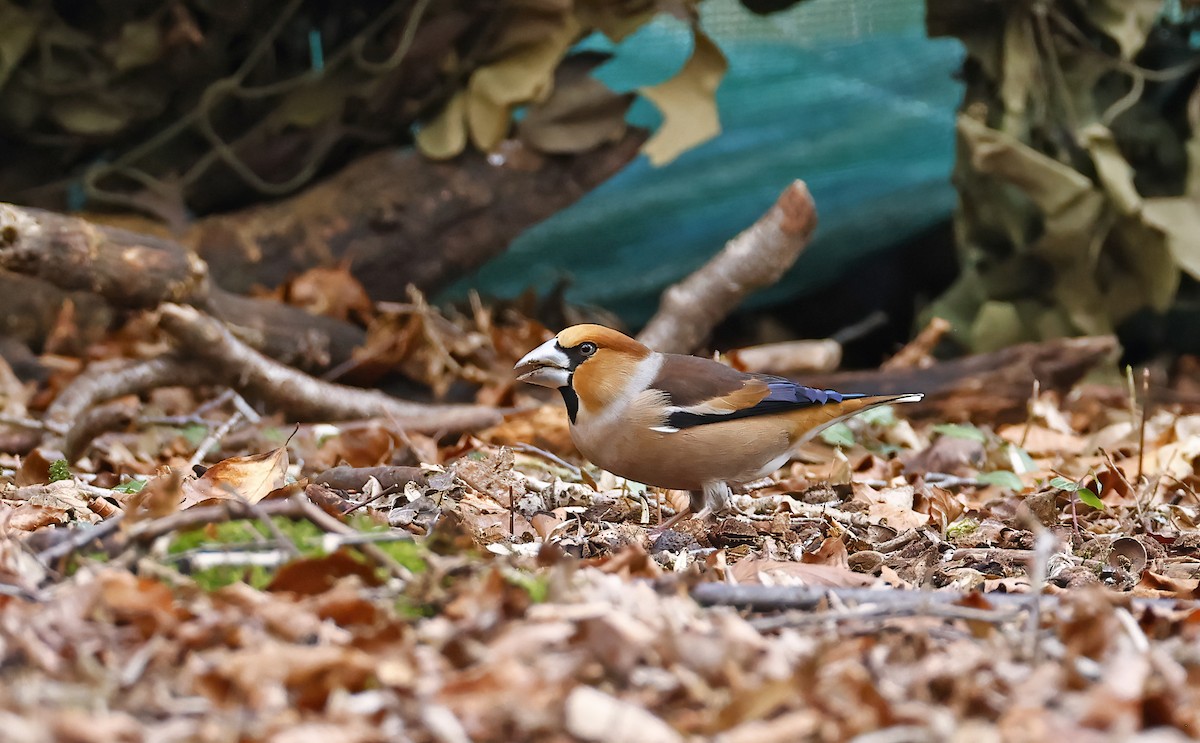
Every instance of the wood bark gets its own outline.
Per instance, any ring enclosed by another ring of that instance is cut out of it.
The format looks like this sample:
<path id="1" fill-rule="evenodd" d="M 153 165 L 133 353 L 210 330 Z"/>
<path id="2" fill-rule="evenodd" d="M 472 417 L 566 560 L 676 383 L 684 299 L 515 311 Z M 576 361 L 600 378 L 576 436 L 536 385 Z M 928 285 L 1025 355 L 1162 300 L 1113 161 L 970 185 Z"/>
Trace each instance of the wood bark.
<path id="1" fill-rule="evenodd" d="M 36 280 L 29 285 L 31 292 L 48 284 L 63 292 L 81 292 L 102 298 L 112 308 L 131 310 L 151 309 L 165 302 L 187 303 L 202 307 L 239 329 L 247 342 L 275 358 L 311 370 L 325 369 L 350 357 L 351 350 L 365 339 L 365 331 L 349 323 L 312 315 L 299 308 L 272 301 L 232 295 L 211 285 L 206 264 L 182 245 L 166 238 L 98 224 L 64 214 L 0 203 L 0 268 Z M 15 285 L 12 293 L 0 296 L 0 309 L 31 306 Z M 27 318 L 23 334 L 53 325 L 53 316 L 35 323 Z M 57 306 L 44 308 L 57 314 Z"/>
<path id="2" fill-rule="evenodd" d="M 92 307 L 94 295 L 116 309 L 148 309 L 167 301 L 196 305 L 229 324 L 243 340 L 275 359 L 311 371 L 322 371 L 347 361 L 366 336 L 360 327 L 276 302 L 240 296 L 256 286 L 274 287 L 309 268 L 346 263 L 375 300 L 403 300 L 409 282 L 426 292 L 438 289 L 502 252 L 519 233 L 581 197 L 634 158 L 646 133 L 632 129 L 624 138 L 585 154 L 547 157 L 522 149 L 509 149 L 502 158 L 472 152 L 446 163 L 432 162 L 411 151 L 385 150 L 357 160 L 339 173 L 284 201 L 202 219 L 179 241 L 163 235 L 157 223 L 123 219 L 122 224 L 144 224 L 145 232 L 105 225 L 54 212 L 0 203 L 0 268 L 15 275 L 3 275 L 0 315 L 7 318 L 0 327 L 34 345 L 45 337 L 65 296 L 73 296 Z M 105 328 L 89 327 L 98 336 Z"/>
<path id="3" fill-rule="evenodd" d="M 580 155 L 546 156 L 515 146 L 496 155 L 468 152 L 449 162 L 433 162 L 413 151 L 385 150 L 360 159 L 337 174 L 286 201 L 201 220 L 182 239 L 209 263 L 215 284 L 242 294 L 256 284 L 273 288 L 297 273 L 315 266 L 346 264 L 374 300 L 404 301 L 407 283 L 432 293 L 501 253 L 523 230 L 571 204 L 633 159 L 646 135 L 641 130 L 631 130 L 621 140 Z"/>

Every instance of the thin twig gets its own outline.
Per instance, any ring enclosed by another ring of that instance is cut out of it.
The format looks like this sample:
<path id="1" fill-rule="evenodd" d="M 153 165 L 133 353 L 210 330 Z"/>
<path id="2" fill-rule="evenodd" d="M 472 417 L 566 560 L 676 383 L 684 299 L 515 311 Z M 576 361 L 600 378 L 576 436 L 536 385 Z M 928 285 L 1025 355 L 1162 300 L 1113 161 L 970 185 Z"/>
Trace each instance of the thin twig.
<path id="1" fill-rule="evenodd" d="M 919 532 L 914 529 L 910 529 L 889 540 L 874 545 L 873 549 L 881 553 L 888 553 L 893 552 L 905 546 L 914 540 L 919 536 Z"/>
<path id="2" fill-rule="evenodd" d="M 272 534 L 280 548 L 293 558 L 300 557 L 302 553 L 293 540 L 285 534 L 275 522 L 272 516 L 264 511 L 260 503 L 246 501 L 245 505 L 250 512 L 259 522 L 263 523 Z"/>
<path id="3" fill-rule="evenodd" d="M 700 584 L 691 589 L 691 597 L 702 606 L 734 606 L 745 610 L 762 613 L 792 610 L 813 611 L 836 600 L 843 604 L 852 603 L 896 607 L 923 606 L 935 603 L 946 605 L 960 604 L 978 595 L 991 604 L 998 607 L 1034 608 L 1044 604 L 1054 606 L 1063 600 L 1063 595 L 1026 593 L 972 592 L 946 589 L 926 590 L 800 585 L 776 586 L 711 582 Z M 1169 598 L 1151 598 L 1114 594 L 1111 600 L 1123 603 L 1127 602 L 1136 609 L 1191 609 L 1200 607 L 1200 601 Z"/>
<path id="4" fill-rule="evenodd" d="M 65 433 L 65 428 L 58 426 L 54 426 L 50 423 L 46 421 L 41 421 L 23 416 L 4 414 L 0 414 L 0 424 L 36 430 L 50 430 L 55 433 Z"/>
<path id="5" fill-rule="evenodd" d="M 318 545 L 306 540 L 305 547 L 320 547 L 327 551 L 335 551 L 344 546 L 356 546 L 368 543 L 387 543 L 403 541 L 413 541 L 413 534 L 399 529 L 392 529 L 387 531 L 375 532 L 356 532 L 344 534 L 323 533 Z M 283 550 L 282 545 L 273 540 L 235 543 L 222 546 L 224 552 L 250 552 L 268 550 Z M 171 561 L 186 560 L 188 556 L 213 551 L 207 548 L 201 548 L 167 555 L 163 558 Z"/>
<path id="6" fill-rule="evenodd" d="M 226 550 L 202 550 L 170 556 L 172 561 L 179 563 L 184 573 L 193 573 L 216 567 L 234 566 L 239 567 L 245 566 L 262 567 L 270 569 L 277 568 L 291 561 L 298 556 L 285 549 L 263 550 L 259 549 L 242 551 Z"/>
<path id="7" fill-rule="evenodd" d="M 306 518 L 319 528 L 336 535 L 343 535 L 355 533 L 354 529 L 336 518 L 331 516 L 310 500 L 301 496 L 295 496 L 288 501 L 296 503 Z M 386 569 L 394 577 L 406 583 L 412 580 L 412 573 L 386 552 L 373 543 L 364 543 L 358 546 L 363 554 L 380 566 Z"/>
<path id="8" fill-rule="evenodd" d="M 123 547 L 129 544 L 152 541 L 163 535 L 179 530 L 186 530 L 209 524 L 241 519 L 256 518 L 243 501 L 229 500 L 217 505 L 196 507 L 177 512 L 161 518 L 141 521 L 129 525 L 124 532 Z M 50 563 L 67 556 L 89 544 L 106 538 L 121 530 L 126 519 L 123 513 L 93 526 L 81 526 L 70 529 L 72 533 L 69 538 L 38 553 L 38 558 Z M 269 500 L 259 504 L 260 514 L 301 516 L 296 506 L 287 500 Z M 109 552 L 114 555 L 120 548 Z"/>
<path id="9" fill-rule="evenodd" d="M 518 451 L 537 455 L 569 470 L 577 478 L 581 476 L 581 468 L 572 464 L 552 453 L 531 444 L 520 442 L 516 442 L 511 448 Z"/>
<path id="10" fill-rule="evenodd" d="M 124 517 L 123 513 L 94 525 L 80 525 L 70 529 L 72 533 L 70 537 L 42 551 L 37 554 L 38 559 L 46 563 L 51 564 L 74 553 L 91 543 L 101 541 L 117 531 L 121 527 Z"/>
<path id="11" fill-rule="evenodd" d="M 1146 635 L 1128 609 L 1124 607 L 1116 607 L 1114 613 L 1122 627 L 1130 638 L 1136 651 L 1141 653 L 1145 653 L 1149 652 L 1150 644 Z"/>
<path id="12" fill-rule="evenodd" d="M 92 364 L 59 393 L 46 412 L 45 420 L 48 430 L 65 434 L 91 407 L 113 398 L 168 386 L 180 386 L 197 387 L 213 383 L 217 376 L 207 367 L 187 363 L 177 357 L 168 355 L 145 361 L 125 362 L 101 362 Z"/>
<path id="13" fill-rule="evenodd" d="M 964 477 L 943 473 L 931 472 L 926 474 L 923 478 L 926 483 L 930 485 L 935 485 L 940 488 L 946 489 L 958 487 L 982 487 L 986 484 L 980 482 L 977 478 Z"/>
<path id="14" fill-rule="evenodd" d="M 1032 595 L 1040 597 L 1045 587 L 1049 561 L 1057 546 L 1057 540 L 1050 531 L 1043 527 L 1029 514 L 1029 520 L 1035 534 L 1035 546 L 1028 568 Z M 1035 601 L 1026 626 L 1026 653 L 1033 663 L 1039 662 L 1041 655 L 1040 639 L 1041 613 L 1041 601 Z"/>
<path id="15" fill-rule="evenodd" d="M 188 462 L 187 469 L 191 470 L 204 461 L 211 449 L 215 447 L 236 425 L 242 421 L 243 417 L 241 411 L 236 411 L 217 428 L 210 431 L 202 441 Z"/>
<path id="16" fill-rule="evenodd" d="M 1025 425 L 1021 438 L 1018 445 L 1020 449 L 1024 449 L 1031 428 L 1034 421 L 1034 415 L 1035 405 L 1040 393 L 1040 379 L 1034 378 L 1032 385 L 1032 390 L 1031 395 L 1027 403 L 1027 409 Z"/>
<path id="17" fill-rule="evenodd" d="M 1115 463 L 1110 453 L 1106 450 L 1102 448 L 1098 448 L 1098 450 L 1106 462 L 1110 471 L 1115 473 L 1125 485 L 1133 496 L 1140 521 L 1144 519 L 1144 513 L 1140 495 L 1138 491 L 1128 479 L 1123 472 Z"/>
<path id="18" fill-rule="evenodd" d="M 876 605 L 869 602 L 837 611 L 827 611 L 814 614 L 806 614 L 791 612 L 782 615 L 752 618 L 749 623 L 760 632 L 772 631 L 786 627 L 801 627 L 828 622 L 863 621 L 886 621 L 899 618 L 923 616 L 947 619 L 972 621 L 999 624 L 1017 619 L 1023 614 L 1020 610 L 985 609 L 977 607 L 929 602 L 905 606 L 887 605 Z"/>
<path id="19" fill-rule="evenodd" d="M 1139 428 L 1138 453 L 1138 462 L 1137 481 L 1140 487 L 1143 479 L 1143 470 L 1145 443 L 1145 434 L 1149 404 L 1149 397 L 1148 397 L 1150 373 L 1148 368 L 1144 368 L 1142 377 L 1141 416 Z"/>

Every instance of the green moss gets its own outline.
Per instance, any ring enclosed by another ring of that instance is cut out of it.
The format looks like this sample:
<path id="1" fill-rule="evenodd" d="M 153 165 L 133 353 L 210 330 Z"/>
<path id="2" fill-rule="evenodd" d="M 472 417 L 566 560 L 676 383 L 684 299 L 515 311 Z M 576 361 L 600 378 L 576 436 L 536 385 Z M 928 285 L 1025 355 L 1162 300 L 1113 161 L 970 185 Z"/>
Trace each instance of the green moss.
<path id="1" fill-rule="evenodd" d="M 57 459 L 50 464 L 49 469 L 49 480 L 51 483 L 71 479 L 72 477 L 68 462 L 64 459 Z"/>
<path id="2" fill-rule="evenodd" d="M 275 541 L 275 535 L 267 525 L 259 521 L 236 521 L 209 525 L 180 533 L 170 540 L 167 553 L 178 557 L 194 551 L 253 550 L 256 544 Z M 275 569 L 261 566 L 231 566 L 218 566 L 195 571 L 190 575 L 201 587 L 211 590 L 241 581 L 257 588 L 265 587 L 275 575 Z M 299 549 L 301 558 L 320 558 L 329 554 L 325 539 L 326 533 L 308 521 L 283 517 L 272 517 L 273 525 Z M 427 569 L 423 546 L 409 540 L 375 542 L 376 546 L 410 571 L 420 573 Z M 357 531 L 367 533 L 380 533 L 389 531 L 388 527 L 379 524 L 365 515 L 351 517 L 349 524 Z M 354 554 L 362 555 L 357 545 L 346 545 Z M 386 570 L 379 568 L 380 579 L 387 579 Z"/>

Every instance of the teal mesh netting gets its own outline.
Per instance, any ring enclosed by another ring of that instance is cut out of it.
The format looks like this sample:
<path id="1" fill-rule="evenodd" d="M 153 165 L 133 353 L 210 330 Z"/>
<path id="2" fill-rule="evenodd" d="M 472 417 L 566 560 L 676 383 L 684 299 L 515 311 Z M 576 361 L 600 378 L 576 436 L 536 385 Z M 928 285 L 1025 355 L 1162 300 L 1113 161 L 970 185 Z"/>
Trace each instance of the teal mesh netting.
<path id="1" fill-rule="evenodd" d="M 451 290 L 452 297 L 472 286 L 491 296 L 514 296 L 530 286 L 546 289 L 566 275 L 573 281 L 567 295 L 570 301 L 605 306 L 636 326 L 654 311 L 660 291 L 702 264 L 729 239 L 763 213 L 792 178 L 804 178 L 814 195 L 821 219 L 816 239 L 782 283 L 752 300 L 758 305 L 806 293 L 833 280 L 872 253 L 883 250 L 949 216 L 956 198 L 948 176 L 952 167 L 954 114 L 962 92 L 953 76 L 963 56 L 957 42 L 925 38 L 922 0 L 811 0 L 771 17 L 756 17 L 731 0 L 712 0 L 703 4 L 703 25 L 727 54 L 731 67 L 717 95 L 724 133 L 667 166 L 655 169 L 641 158 L 573 206 L 526 232 L 504 255 Z M 664 18 L 621 43 L 615 58 L 595 73 L 616 90 L 629 90 L 665 79 L 680 67 L 690 51 L 691 36 L 683 25 Z M 639 100 L 628 116 L 633 123 L 654 127 L 660 119 L 652 104 Z M 586 47 L 613 48 L 602 39 L 588 39 Z"/>

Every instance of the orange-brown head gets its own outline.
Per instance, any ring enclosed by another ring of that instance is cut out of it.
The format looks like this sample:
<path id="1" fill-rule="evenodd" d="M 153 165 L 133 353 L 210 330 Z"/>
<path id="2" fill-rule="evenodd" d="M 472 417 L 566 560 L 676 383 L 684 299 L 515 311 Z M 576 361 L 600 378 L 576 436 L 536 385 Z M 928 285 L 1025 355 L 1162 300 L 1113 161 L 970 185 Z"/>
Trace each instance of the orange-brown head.
<path id="1" fill-rule="evenodd" d="M 640 362 L 653 353 L 649 348 L 635 340 L 613 329 L 593 324 L 581 324 L 564 329 L 558 335 L 527 354 L 516 366 L 519 381 L 570 391 L 589 409 L 599 409 L 621 393 Z M 571 407 L 568 391 L 564 391 L 564 396 Z"/>

